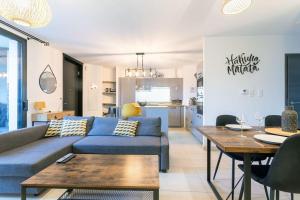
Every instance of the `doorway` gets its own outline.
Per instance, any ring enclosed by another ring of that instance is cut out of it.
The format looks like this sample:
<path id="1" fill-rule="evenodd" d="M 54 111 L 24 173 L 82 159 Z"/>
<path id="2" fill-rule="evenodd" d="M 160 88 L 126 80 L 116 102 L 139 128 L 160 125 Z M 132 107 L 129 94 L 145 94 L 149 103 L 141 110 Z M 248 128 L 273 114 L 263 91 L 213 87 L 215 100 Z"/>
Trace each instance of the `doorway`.
<path id="1" fill-rule="evenodd" d="M 0 134 L 5 132 L 22 128 L 26 126 L 27 113 L 27 109 L 26 80 L 26 51 L 27 41 L 5 30 L 0 29 L 0 95 Z"/>
<path id="2" fill-rule="evenodd" d="M 300 54 L 286 54 L 285 62 L 286 64 L 286 103 L 284 104 L 294 106 L 295 111 L 297 112 L 299 116 L 300 116 Z M 300 128 L 300 117 L 298 119 L 298 125 Z"/>
<path id="3" fill-rule="evenodd" d="M 82 79 L 83 69 L 83 63 L 65 54 L 64 53 L 63 60 L 63 110 L 70 111 L 68 110 L 75 111 L 75 116 L 82 116 L 82 101 L 83 97 L 82 94 L 83 83 Z"/>

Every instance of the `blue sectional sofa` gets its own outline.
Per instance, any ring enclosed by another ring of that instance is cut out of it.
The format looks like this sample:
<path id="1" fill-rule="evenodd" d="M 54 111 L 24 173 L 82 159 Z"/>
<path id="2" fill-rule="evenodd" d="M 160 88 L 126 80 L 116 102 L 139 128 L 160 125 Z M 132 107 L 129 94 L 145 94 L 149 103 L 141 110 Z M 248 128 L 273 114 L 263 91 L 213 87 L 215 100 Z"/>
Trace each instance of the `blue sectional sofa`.
<path id="1" fill-rule="evenodd" d="M 160 171 L 167 171 L 169 168 L 169 143 L 167 134 L 161 132 L 161 122 L 160 118 L 131 118 L 128 120 L 139 120 L 139 126 L 135 137 L 127 137 L 113 136 L 112 134 L 119 119 L 115 118 L 88 117 L 87 134 L 85 137 L 74 136 L 68 137 L 51 137 L 45 138 L 44 136 L 47 130 L 47 125 L 22 129 L 10 132 L 0 135 L 0 194 L 20 194 L 20 183 L 54 162 L 59 158 L 68 153 L 73 152 L 79 154 L 129 154 L 152 155 L 158 155 L 160 159 Z M 42 190 L 32 189 L 27 193 L 35 194 L 39 194 Z M 82 119 L 82 117 L 68 117 L 68 119 Z"/>

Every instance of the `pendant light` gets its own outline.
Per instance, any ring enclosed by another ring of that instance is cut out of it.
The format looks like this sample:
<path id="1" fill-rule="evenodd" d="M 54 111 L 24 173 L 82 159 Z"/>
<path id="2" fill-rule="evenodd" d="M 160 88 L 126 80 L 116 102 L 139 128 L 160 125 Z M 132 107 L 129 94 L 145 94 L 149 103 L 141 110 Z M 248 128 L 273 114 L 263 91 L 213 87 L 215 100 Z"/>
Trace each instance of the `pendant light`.
<path id="1" fill-rule="evenodd" d="M 224 0 L 223 10 L 222 8 L 222 10 L 224 14 L 229 15 L 238 14 L 244 11 L 251 5 L 252 1 L 250 0 Z"/>
<path id="2" fill-rule="evenodd" d="M 50 7 L 47 0 L 0 0 L 0 16 L 1 16 L 18 24 L 24 26 L 36 28 L 46 26 L 51 20 L 52 16 Z"/>
<path id="3" fill-rule="evenodd" d="M 126 68 L 125 71 L 125 77 L 145 78 L 156 78 L 158 73 L 159 72 L 155 71 L 157 70 L 150 67 L 151 68 L 144 68 L 144 57 L 145 53 L 136 53 L 137 60 L 136 64 L 137 63 L 135 68 Z M 139 61 L 139 57 L 141 57 L 141 66 L 140 68 Z"/>

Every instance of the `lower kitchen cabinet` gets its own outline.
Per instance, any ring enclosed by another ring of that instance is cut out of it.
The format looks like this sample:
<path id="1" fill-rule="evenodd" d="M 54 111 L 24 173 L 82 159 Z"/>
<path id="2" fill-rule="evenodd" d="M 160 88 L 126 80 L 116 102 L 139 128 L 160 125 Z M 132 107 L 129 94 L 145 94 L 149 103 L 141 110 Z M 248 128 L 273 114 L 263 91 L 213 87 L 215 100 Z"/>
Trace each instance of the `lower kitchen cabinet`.
<path id="1" fill-rule="evenodd" d="M 196 129 L 198 128 L 202 126 L 203 126 L 203 117 L 201 114 L 197 114 L 197 111 L 196 106 L 189 106 L 187 107 L 186 108 L 186 119 L 185 123 L 186 125 L 186 129 L 191 132 L 198 141 L 202 144 L 203 142 L 203 138 L 202 134 Z"/>
<path id="2" fill-rule="evenodd" d="M 183 107 L 181 106 L 169 106 L 169 127 L 183 127 L 183 115 L 184 117 Z"/>

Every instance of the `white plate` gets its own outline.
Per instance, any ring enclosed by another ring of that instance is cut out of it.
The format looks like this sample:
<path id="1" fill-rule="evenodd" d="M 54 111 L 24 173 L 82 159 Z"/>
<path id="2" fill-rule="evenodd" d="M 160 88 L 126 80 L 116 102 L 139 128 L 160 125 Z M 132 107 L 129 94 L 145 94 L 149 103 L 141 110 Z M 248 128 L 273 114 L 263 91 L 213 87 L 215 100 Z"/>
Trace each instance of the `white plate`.
<path id="1" fill-rule="evenodd" d="M 247 125 L 242 125 L 242 126 L 238 124 L 228 124 L 224 127 L 231 129 L 232 130 L 250 130 L 253 128 L 251 126 Z"/>
<path id="2" fill-rule="evenodd" d="M 275 135 L 263 134 L 258 134 L 254 136 L 254 138 L 262 142 L 270 144 L 282 144 L 287 138 L 288 137 L 279 136 Z"/>

